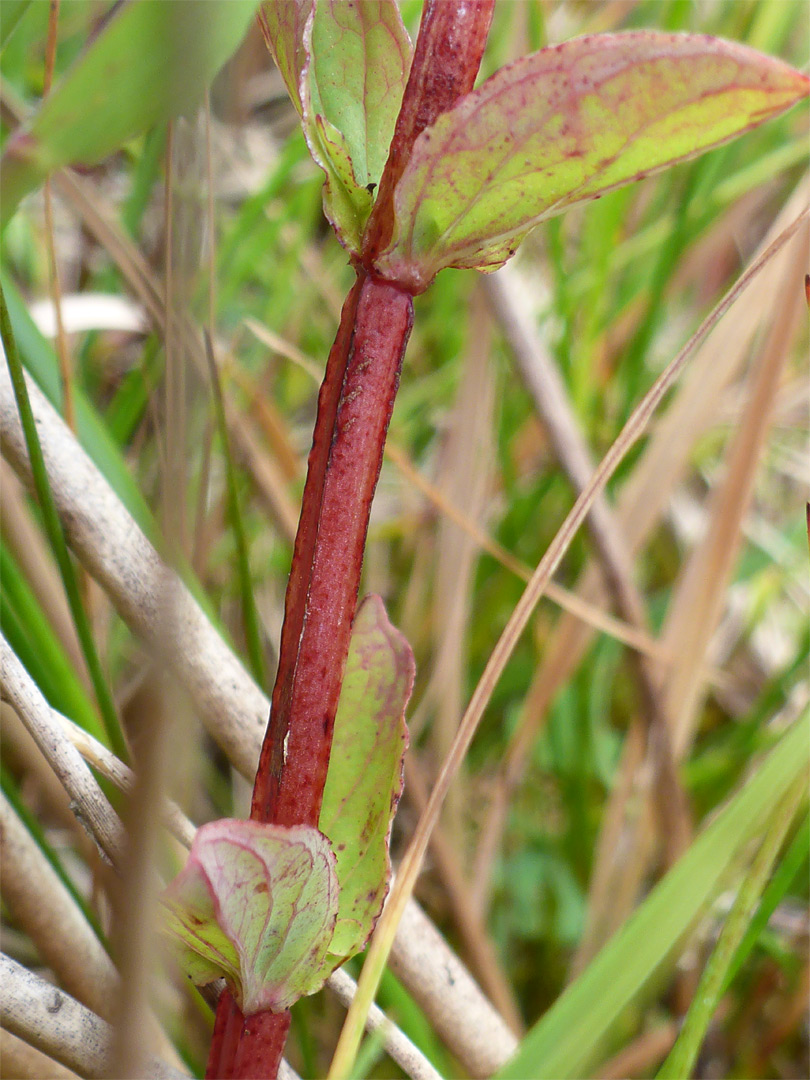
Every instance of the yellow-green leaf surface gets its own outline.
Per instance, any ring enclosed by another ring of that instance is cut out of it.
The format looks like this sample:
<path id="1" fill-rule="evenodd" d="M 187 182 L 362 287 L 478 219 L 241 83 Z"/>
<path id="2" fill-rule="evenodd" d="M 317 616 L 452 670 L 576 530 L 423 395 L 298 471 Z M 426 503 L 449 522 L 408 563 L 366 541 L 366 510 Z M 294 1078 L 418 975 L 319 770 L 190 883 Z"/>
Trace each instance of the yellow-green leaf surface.
<path id="1" fill-rule="evenodd" d="M 12 136 L 3 155 L 0 182 L 3 222 L 8 219 L 24 195 L 39 185 L 52 170 L 71 163 L 94 164 L 120 147 L 124 142 L 161 119 L 187 111 L 198 104 L 207 85 L 239 44 L 256 9 L 256 0 L 141 0 L 123 5 L 50 94 L 27 125 Z"/>
<path id="2" fill-rule="evenodd" d="M 376 268 L 383 274 L 422 290 L 443 266 L 473 267 L 489 271 L 504 263 L 533 226 L 565 209 L 719 145 L 795 104 L 809 93 L 810 79 L 787 65 L 741 45 L 706 36 L 639 31 L 579 38 L 541 51 L 505 67 L 443 115 L 418 138 L 395 195 L 395 229 L 391 245 L 380 257 Z"/>
<path id="3" fill-rule="evenodd" d="M 378 183 L 385 163 L 411 62 L 411 44 L 394 0 L 317 0 L 268 0 L 263 7 L 270 47 L 290 95 L 301 116 L 310 154 L 325 173 L 324 210 L 343 246 L 358 253 L 362 233 L 374 199 L 367 188 Z"/>
<path id="4" fill-rule="evenodd" d="M 362 187 L 379 182 L 387 156 L 411 63 L 411 45 L 396 3 L 391 0 L 363 0 L 354 3 L 343 0 L 317 0 L 311 33 L 309 77 L 312 111 L 326 119 L 344 136 L 358 185 Z"/>
<path id="5" fill-rule="evenodd" d="M 413 685 L 414 661 L 408 642 L 389 622 L 381 598 L 370 595 L 358 607 L 353 626 L 351 644 L 335 724 L 332 748 L 319 826 L 331 840 L 336 857 L 340 892 L 339 913 L 330 950 L 335 966 L 364 946 L 380 913 L 390 878 L 389 840 L 391 824 L 401 792 L 403 761 L 408 735 L 403 713 Z"/>
<path id="6" fill-rule="evenodd" d="M 660 966 L 674 957 L 676 949 L 724 883 L 751 839 L 759 835 L 785 794 L 800 777 L 807 774 L 810 715 L 806 715 L 787 731 L 756 773 L 717 816 L 620 931 L 607 944 L 579 978 L 562 995 L 523 1040 L 518 1052 L 497 1075 L 503 1080 L 561 1080 L 586 1076 L 601 1043 L 614 1023 Z"/>
<path id="7" fill-rule="evenodd" d="M 319 990 L 332 968 L 324 962 L 334 930 L 338 904 L 338 889 L 334 858 L 329 842 L 317 829 L 304 826 L 286 828 L 247 821 L 225 819 L 204 825 L 197 831 L 186 867 L 162 895 L 167 914 L 166 929 L 181 966 L 195 983 L 202 986 L 223 975 L 244 1014 L 267 1010 L 279 1011 L 288 1007 L 301 997 Z"/>

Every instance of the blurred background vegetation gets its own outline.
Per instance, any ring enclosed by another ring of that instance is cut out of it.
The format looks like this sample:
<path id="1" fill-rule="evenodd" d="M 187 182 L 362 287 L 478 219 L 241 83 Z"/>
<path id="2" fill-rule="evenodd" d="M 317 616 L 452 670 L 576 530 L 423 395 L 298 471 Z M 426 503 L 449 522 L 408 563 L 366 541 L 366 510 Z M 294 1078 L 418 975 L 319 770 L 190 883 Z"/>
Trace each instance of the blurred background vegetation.
<path id="1" fill-rule="evenodd" d="M 647 609 L 648 628 L 589 631 L 551 599 L 544 599 L 497 688 L 448 806 L 418 896 L 502 1009 L 517 1023 L 533 1023 L 638 901 L 607 881 L 622 855 L 611 840 L 631 798 L 624 747 L 642 708 L 634 650 L 652 654 L 680 725 L 681 775 L 697 832 L 792 719 L 808 709 L 807 440 L 807 322 L 801 281 L 808 259 L 802 250 L 791 264 L 771 264 L 699 352 L 648 436 L 621 467 L 609 490 L 624 551 Z M 212 87 L 209 109 L 150 130 L 80 177 L 97 214 L 112 226 L 105 235 L 65 189 L 53 190 L 53 235 L 73 404 L 91 453 L 140 522 L 161 521 L 171 550 L 256 678 L 269 691 L 318 382 L 353 272 L 321 216 L 321 181 L 258 31 L 254 27 Z M 400 850 L 501 628 L 575 497 L 478 274 L 450 270 L 420 299 L 370 528 L 363 591 L 379 593 L 416 652 L 417 676 L 410 712 L 413 747 L 393 845 Z M 508 281 L 533 318 L 544 358 L 563 378 L 572 415 L 595 461 L 602 457 L 639 398 L 765 241 L 807 203 L 807 109 L 798 109 L 729 145 L 548 223 L 525 244 Z M 695 1074 L 707 1077 L 794 1077 L 808 1074 L 807 820 L 796 833 L 800 847 L 774 913 L 722 1001 Z M 723 35 L 804 67 L 810 38 L 810 8 L 801 0 L 613 0 L 600 4 L 528 0 L 498 4 L 484 74 L 526 52 L 580 33 L 646 27 Z M 52 706 L 104 739 L 99 712 L 36 506 L 3 463 L 2 618 L 6 636 Z M 24 364 L 53 400 L 62 396 L 42 192 L 27 198 L 2 238 L 2 275 Z M 4 706 L 2 790 L 105 928 L 110 917 L 103 874 L 78 835 L 63 796 Z M 684 998 L 716 935 L 723 897 L 672 980 L 624 1016 L 603 1052 L 605 1062 L 625 1046 L 637 1054 L 603 1075 L 651 1075 L 671 1044 Z M 134 754 L 152 704 L 153 660 L 92 580 L 80 584 L 108 685 Z M 151 329 L 129 269 L 129 251 L 140 251 L 155 290 L 192 315 L 215 338 L 235 474 L 236 512 L 207 372 L 176 356 L 167 387 L 165 340 Z M 194 822 L 247 813 L 249 789 L 181 707 L 190 734 L 172 790 Z M 34 2 L 2 48 L 4 136 L 43 95 L 49 4 Z M 321 995 L 296 1005 L 289 1057 L 305 1077 L 324 1075 L 341 1017 L 333 1002 Z M 592 621 L 612 611 L 589 534 L 580 533 L 557 576 L 557 600 L 578 589 Z M 168 980 L 159 992 L 170 1035 L 198 1075 L 205 1058 L 210 1016 Z M 111 5 L 73 0 L 60 6 L 54 82 L 79 55 Z M 390 976 L 379 999 L 448 1076 L 457 1069 L 404 989 Z M 3 908 L 4 951 L 35 968 L 41 961 L 13 912 Z M 641 896 L 663 867 L 654 853 L 635 865 Z M 400 1075 L 370 1047 L 364 1064 L 370 1075 Z M 402 12 L 413 31 L 421 5 L 407 0 Z M 762 388 L 765 369 L 777 372 L 772 389 Z"/>

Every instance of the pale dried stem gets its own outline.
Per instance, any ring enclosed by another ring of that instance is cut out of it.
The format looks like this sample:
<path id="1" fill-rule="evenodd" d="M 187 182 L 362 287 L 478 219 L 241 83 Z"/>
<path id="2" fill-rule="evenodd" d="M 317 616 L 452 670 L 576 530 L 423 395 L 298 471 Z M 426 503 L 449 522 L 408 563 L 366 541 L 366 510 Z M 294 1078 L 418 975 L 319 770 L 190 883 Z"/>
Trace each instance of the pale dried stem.
<path id="1" fill-rule="evenodd" d="M 0 984 L 3 988 L 0 1004 L 0 1021 L 5 1029 L 84 1077 L 101 1078 L 110 1076 L 110 1051 L 113 1028 L 103 1020 L 76 1000 L 4 955 L 0 955 Z M 187 1074 L 162 1061 L 152 1058 L 147 1061 L 144 1075 L 155 1080 L 179 1080 Z"/>
<path id="2" fill-rule="evenodd" d="M 34 943 L 42 960 L 52 971 L 64 989 L 92 1010 L 109 1019 L 118 989 L 118 977 L 110 959 L 70 893 L 4 796 L 0 793 L 0 874 L 2 878 L 4 902 L 20 927 Z"/>
<path id="3" fill-rule="evenodd" d="M 124 620 L 150 645 L 167 650 L 161 622 L 169 583 L 174 594 L 172 609 L 177 636 L 183 647 L 171 649 L 169 660 L 209 732 L 244 777 L 254 773 L 270 703 L 205 616 L 185 587 L 168 573 L 159 556 L 37 387 L 28 379 L 28 389 L 54 497 L 70 545 L 89 572 L 99 582 Z M 511 1054 L 516 1041 L 466 970 L 416 904 L 410 905 L 408 927 L 397 937 L 391 965 L 445 1038 L 451 1051 L 471 1069 L 478 1060 L 492 1061 L 491 1072 Z M 14 469 L 27 484 L 31 484 L 30 467 L 10 383 L 4 364 L 0 368 L 0 445 Z M 490 1049 L 481 1059 L 482 1042 Z"/>
<path id="4" fill-rule="evenodd" d="M 46 758 L 71 798 L 72 808 L 80 822 L 90 833 L 106 856 L 115 864 L 119 863 L 123 849 L 123 833 L 120 821 L 82 758 L 53 717 L 43 696 L 4 638 L 0 637 L 0 687 L 4 699 L 10 703 Z"/>
<path id="5" fill-rule="evenodd" d="M 169 570 L 34 383 L 29 378 L 28 386 L 54 497 L 70 543 L 79 558 L 110 597 L 123 619 L 162 656 L 167 648 L 164 617 L 168 594 L 173 592 L 172 613 L 175 640 L 169 642 L 171 662 L 205 722 L 235 766 L 245 776 L 252 775 L 268 709 L 266 699 L 185 588 Z M 5 364 L 0 370 L 0 446 L 19 475 L 30 485 L 30 467 Z"/>

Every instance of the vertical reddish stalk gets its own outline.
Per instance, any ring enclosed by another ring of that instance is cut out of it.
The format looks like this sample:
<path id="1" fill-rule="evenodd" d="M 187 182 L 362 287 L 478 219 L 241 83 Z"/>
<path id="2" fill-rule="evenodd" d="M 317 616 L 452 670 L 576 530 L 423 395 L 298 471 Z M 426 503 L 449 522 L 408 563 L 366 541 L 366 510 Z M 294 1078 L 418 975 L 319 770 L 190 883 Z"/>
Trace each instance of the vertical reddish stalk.
<path id="1" fill-rule="evenodd" d="M 250 817 L 275 824 L 318 824 L 335 718 L 355 610 L 370 509 L 382 461 L 383 449 L 413 317 L 412 297 L 394 282 L 384 282 L 359 268 L 358 279 L 346 300 L 322 385 L 285 606 L 285 614 L 271 714 L 258 766 Z M 417 135 L 475 84 L 495 0 L 426 0 L 409 78 L 377 200 L 366 231 L 361 262 L 367 268 L 389 240 L 393 229 L 393 194 Z M 276 1076 L 289 1027 L 289 1013 L 264 1013 L 245 1018 L 227 991 L 219 1003 L 206 1076 L 211 1080 Z"/>
<path id="2" fill-rule="evenodd" d="M 371 267 L 377 255 L 388 245 L 393 229 L 393 195 L 406 165 L 414 142 L 422 131 L 472 89 L 480 66 L 496 0 L 425 0 L 410 72 L 387 160 L 372 213 L 368 221 L 363 242 L 363 263 Z"/>
<path id="3" fill-rule="evenodd" d="M 259 764 L 251 812 L 252 818 L 287 825 L 303 823 L 317 826 L 329 757 L 334 721 L 355 609 L 370 509 L 381 465 L 383 449 L 413 315 L 412 298 L 396 286 L 363 276 L 345 306 L 354 308 L 354 325 L 324 474 L 311 562 L 294 564 L 287 599 L 303 594 L 303 617 L 284 625 L 282 641 L 287 637 L 291 671 L 278 674 L 270 722 Z M 299 574 L 307 589 L 295 581 Z"/>

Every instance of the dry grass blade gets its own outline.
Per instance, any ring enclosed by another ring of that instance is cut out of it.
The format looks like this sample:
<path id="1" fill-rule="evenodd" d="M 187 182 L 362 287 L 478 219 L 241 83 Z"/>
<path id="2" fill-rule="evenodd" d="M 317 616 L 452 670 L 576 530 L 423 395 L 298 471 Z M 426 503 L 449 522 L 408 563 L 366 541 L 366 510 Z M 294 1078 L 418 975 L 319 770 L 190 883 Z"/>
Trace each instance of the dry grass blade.
<path id="1" fill-rule="evenodd" d="M 431 843 L 437 869 L 453 909 L 454 920 L 464 945 L 469 962 L 482 986 L 513 1032 L 520 1036 L 524 1029 L 521 1015 L 498 959 L 493 943 L 479 915 L 471 905 L 469 885 L 462 871 L 459 857 L 440 824 L 433 833 Z M 405 787 L 417 813 L 421 815 L 427 803 L 427 787 L 412 749 L 405 760 Z"/>
<path id="2" fill-rule="evenodd" d="M 386 456 L 415 488 L 421 491 L 438 512 L 453 522 L 473 540 L 481 550 L 492 556 L 499 564 L 525 582 L 530 581 L 532 569 L 514 556 L 472 520 L 416 468 L 401 446 L 389 439 L 386 445 Z M 663 663 L 668 662 L 668 657 L 661 645 L 649 635 L 583 599 L 552 581 L 546 591 L 546 597 L 565 611 L 592 628 L 618 640 L 623 644 Z M 720 672 L 712 672 L 712 679 L 721 678 Z"/>
<path id="3" fill-rule="evenodd" d="M 751 282 L 745 304 L 736 306 L 733 319 L 723 321 L 699 350 L 679 392 L 656 427 L 635 468 L 622 489 L 617 508 L 621 530 L 631 552 L 636 553 L 662 517 L 675 486 L 685 474 L 694 445 L 717 421 L 717 401 L 722 390 L 743 363 L 751 340 L 769 307 L 772 284 L 764 275 Z M 500 841 L 511 793 L 520 781 L 530 751 L 552 700 L 580 663 L 591 637 L 588 627 L 565 615 L 558 625 L 529 692 L 524 717 L 506 751 L 476 854 L 474 880 L 482 892 L 481 903 L 485 904 L 489 870 Z M 776 243 L 807 203 L 808 182 L 805 177 L 756 252 L 755 264 Z M 604 594 L 599 568 L 591 565 L 583 574 L 577 595 L 594 603 Z M 580 970 L 581 960 L 578 956 L 573 971 Z M 776 254 L 773 265 L 780 263 L 783 255 Z M 606 844 L 606 853 L 616 849 Z"/>
<path id="4" fill-rule="evenodd" d="M 81 756 L 52 717 L 50 708 L 39 690 L 4 638 L 0 637 L 0 687 L 4 699 L 10 703 L 47 759 L 74 803 L 74 813 L 98 844 L 102 852 L 114 863 L 119 862 L 123 848 L 123 835 L 120 821 Z"/>
<path id="5" fill-rule="evenodd" d="M 389 959 L 391 969 L 401 980 L 429 1018 L 437 1034 L 452 1051 L 473 1078 L 490 1077 L 515 1051 L 518 1041 L 496 1011 L 482 1001 L 480 992 L 464 966 L 417 903 L 411 902 L 405 906 Z"/>
<path id="6" fill-rule="evenodd" d="M 399 873 L 373 937 L 358 986 L 358 995 L 345 1024 L 332 1066 L 333 1076 L 343 1076 L 353 1060 L 363 1011 L 369 1008 L 378 987 L 395 932 L 420 872 L 431 834 L 436 824 L 449 787 L 467 751 L 495 686 L 542 593 L 598 494 L 602 491 L 625 455 L 643 433 L 656 409 L 681 372 L 700 341 L 712 329 L 747 286 L 808 219 L 810 211 L 806 209 L 742 275 L 657 380 L 633 412 L 588 484 L 576 501 L 538 566 L 499 639 L 471 698 L 452 748 L 442 765 L 426 808 L 421 817 L 399 869 Z"/>
<path id="7" fill-rule="evenodd" d="M 749 376 L 748 398 L 728 449 L 724 478 L 712 490 L 709 501 L 707 530 L 703 541 L 693 552 L 677 584 L 663 631 L 664 640 L 672 650 L 677 643 L 676 662 L 666 675 L 665 688 L 667 711 L 671 717 L 676 753 L 682 757 L 692 739 L 696 715 L 705 686 L 701 674 L 701 663 L 719 619 L 730 577 L 743 540 L 743 523 L 752 501 L 755 477 L 773 420 L 776 399 L 784 367 L 807 310 L 800 284 L 810 251 L 807 234 L 801 234 L 791 247 L 790 256 L 774 288 L 770 328 Z"/>
<path id="8" fill-rule="evenodd" d="M 132 791 L 135 781 L 135 777 L 131 769 L 104 746 L 72 721 L 55 710 L 51 710 L 52 716 L 61 723 L 68 737 L 84 759 L 98 772 L 122 791 L 128 793 Z M 163 820 L 166 827 L 180 843 L 189 849 L 195 832 L 195 827 L 175 803 L 166 799 L 163 811 Z"/>
<path id="9" fill-rule="evenodd" d="M 742 524 L 752 500 L 754 481 L 772 419 L 780 378 L 806 306 L 798 284 L 808 257 L 807 235 L 799 235 L 786 253 L 787 258 L 773 292 L 776 306 L 771 312 L 772 324 L 749 375 L 750 393 L 728 449 L 725 476 L 712 491 L 709 500 L 708 525 L 704 540 L 694 549 L 675 588 L 662 635 L 664 645 L 676 659 L 662 679 L 663 698 L 676 756 L 681 761 L 690 746 L 699 709 L 706 687 L 701 671 L 725 601 L 730 578 L 743 539 Z M 583 950 L 580 964 L 632 910 L 652 854 L 653 839 L 647 826 L 647 815 L 634 811 L 630 821 L 626 802 L 620 805 L 614 792 L 605 814 L 605 842 L 601 846 L 594 879 L 600 882 L 599 906 L 593 913 L 587 951 Z M 630 854 L 619 869 L 610 854 L 619 843 Z M 628 760 L 622 763 L 622 772 L 636 771 Z M 650 791 L 640 793 L 647 800 Z"/>
<path id="10" fill-rule="evenodd" d="M 440 1080 L 440 1075 L 424 1055 L 388 1018 L 382 1010 L 375 1006 L 369 1013 L 367 1028 L 368 1033 L 381 1032 L 383 1049 L 403 1070 L 411 1080 Z M 356 992 L 356 983 L 343 968 L 338 968 L 329 978 L 328 985 L 347 1010 Z"/>
<path id="11" fill-rule="evenodd" d="M 73 667 L 86 689 L 91 690 L 92 686 L 59 575 L 51 552 L 46 544 L 25 500 L 23 488 L 10 468 L 0 458 L 0 489 L 3 493 L 0 526 L 4 538 L 31 587 L 42 609 L 65 651 Z"/>

